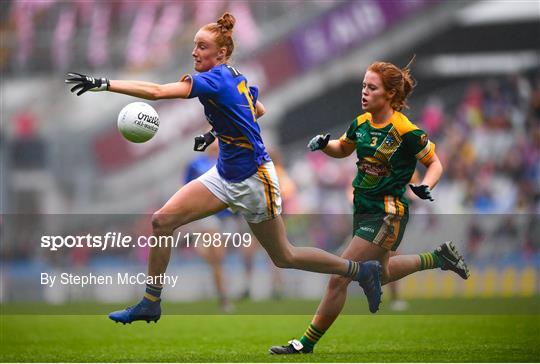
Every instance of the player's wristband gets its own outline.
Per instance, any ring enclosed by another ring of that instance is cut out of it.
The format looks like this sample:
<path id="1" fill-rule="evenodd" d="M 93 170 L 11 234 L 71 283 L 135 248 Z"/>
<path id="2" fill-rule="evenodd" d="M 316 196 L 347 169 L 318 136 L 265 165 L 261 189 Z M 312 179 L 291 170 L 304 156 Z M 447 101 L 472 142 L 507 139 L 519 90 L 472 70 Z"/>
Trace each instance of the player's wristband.
<path id="1" fill-rule="evenodd" d="M 93 92 L 106 91 L 109 89 L 110 83 L 109 79 L 102 77 L 104 78 L 96 79 L 96 84 L 98 84 L 100 85 L 89 90 Z"/>

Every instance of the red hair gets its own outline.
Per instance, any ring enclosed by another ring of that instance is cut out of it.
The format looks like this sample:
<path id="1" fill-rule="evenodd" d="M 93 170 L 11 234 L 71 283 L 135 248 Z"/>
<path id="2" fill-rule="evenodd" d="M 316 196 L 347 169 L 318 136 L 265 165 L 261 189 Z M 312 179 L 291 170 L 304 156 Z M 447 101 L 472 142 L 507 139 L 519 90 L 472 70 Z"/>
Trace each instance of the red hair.
<path id="1" fill-rule="evenodd" d="M 406 67 L 401 69 L 391 63 L 385 62 L 376 62 L 371 64 L 368 68 L 368 70 L 378 74 L 382 81 L 385 91 L 389 92 L 394 91 L 394 94 L 390 102 L 392 109 L 400 111 L 404 108 L 408 108 L 407 99 L 411 93 L 417 82 L 412 77 L 410 70 L 410 67 L 415 58 L 414 56 Z"/>
<path id="2" fill-rule="evenodd" d="M 202 29 L 207 30 L 214 34 L 214 38 L 216 43 L 219 48 L 224 47 L 226 48 L 226 59 L 228 60 L 232 54 L 234 50 L 234 42 L 232 38 L 232 33 L 236 20 L 234 16 L 228 12 L 225 12 L 217 21 L 216 23 L 210 23 L 202 27 Z"/>

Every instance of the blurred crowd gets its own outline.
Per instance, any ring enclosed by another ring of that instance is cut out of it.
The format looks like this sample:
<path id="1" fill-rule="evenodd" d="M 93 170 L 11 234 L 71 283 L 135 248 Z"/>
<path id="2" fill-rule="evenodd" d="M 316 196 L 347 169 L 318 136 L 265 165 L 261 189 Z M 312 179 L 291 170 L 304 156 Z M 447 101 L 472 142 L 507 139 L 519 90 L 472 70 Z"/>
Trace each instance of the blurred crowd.
<path id="1" fill-rule="evenodd" d="M 66 2 L 57 0 L 16 0 L 3 2 L 6 8 L 0 28 L 3 40 L 0 62 L 0 69 L 9 74 L 28 74 L 29 70 L 34 72 L 56 70 L 65 71 L 74 64 L 80 69 L 105 69 L 109 68 L 137 70 L 182 64 L 190 58 L 193 36 L 196 30 L 204 24 L 215 21 L 226 10 L 232 12 L 237 20 L 236 38 L 241 45 L 236 54 L 250 51 L 265 39 L 264 27 L 268 24 L 296 13 L 304 13 L 331 6 L 335 1 L 317 1 L 295 0 L 274 1 L 265 3 L 233 0 L 218 1 L 121 0 L 117 1 L 79 0 Z"/>
<path id="2" fill-rule="evenodd" d="M 447 182 L 462 186 L 462 195 L 457 196 L 467 210 L 477 213 L 511 213 L 515 212 L 540 213 L 540 75 L 528 77 L 516 76 L 498 79 L 490 79 L 483 82 L 471 82 L 466 89 L 454 114 L 447 119 L 434 117 L 431 104 L 426 107 L 422 120 L 428 130 L 438 142 L 439 150 L 445 166 Z"/>

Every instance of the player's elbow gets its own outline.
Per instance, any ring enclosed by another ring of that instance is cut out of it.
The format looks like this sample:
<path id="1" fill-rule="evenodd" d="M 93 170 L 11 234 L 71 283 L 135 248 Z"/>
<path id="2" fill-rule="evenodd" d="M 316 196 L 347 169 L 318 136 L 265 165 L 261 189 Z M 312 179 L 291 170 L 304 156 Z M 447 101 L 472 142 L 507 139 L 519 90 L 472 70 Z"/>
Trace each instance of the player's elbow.
<path id="1" fill-rule="evenodd" d="M 331 157 L 340 159 L 343 158 L 347 157 L 353 152 L 349 152 L 342 144 L 338 144 L 335 148 L 328 147 L 322 150 Z"/>
<path id="2" fill-rule="evenodd" d="M 350 153 L 342 146 L 341 146 L 338 153 L 338 157 L 336 158 L 344 158 L 348 157 L 351 153 Z"/>
<path id="3" fill-rule="evenodd" d="M 150 87 L 148 99 L 151 100 L 159 100 L 165 98 L 165 93 L 164 88 L 160 85 L 154 85 Z"/>
<path id="4" fill-rule="evenodd" d="M 266 110 L 263 104 L 259 102 L 256 105 L 256 117 L 259 118 L 263 116 L 266 112 Z"/>
<path id="5" fill-rule="evenodd" d="M 434 156 L 428 160 L 425 164 L 426 168 L 431 169 L 438 170 L 442 175 L 443 169 L 443 168 L 442 164 L 439 159 L 435 156 Z"/>
<path id="6" fill-rule="evenodd" d="M 344 158 L 349 156 L 355 150 L 355 146 L 343 143 L 341 140 L 331 140 L 328 144 L 323 150 L 326 154 L 334 158 Z"/>

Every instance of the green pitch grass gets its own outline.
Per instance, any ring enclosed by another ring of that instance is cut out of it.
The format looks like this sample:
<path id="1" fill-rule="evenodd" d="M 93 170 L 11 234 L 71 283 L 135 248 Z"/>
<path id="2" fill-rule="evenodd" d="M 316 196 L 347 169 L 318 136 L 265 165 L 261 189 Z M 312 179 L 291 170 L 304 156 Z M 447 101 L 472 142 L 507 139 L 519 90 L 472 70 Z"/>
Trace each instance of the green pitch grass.
<path id="1" fill-rule="evenodd" d="M 70 307 L 39 307 L 42 313 L 49 309 L 50 314 L 13 314 L 25 306 L 3 305 L 0 321 L 1 362 L 237 362 L 494 362 L 536 362 L 540 360 L 540 310 L 538 297 L 525 299 L 427 300 L 411 301 L 411 308 L 408 315 L 393 315 L 382 313 L 375 315 L 343 315 L 319 343 L 314 354 L 281 357 L 268 355 L 270 345 L 284 344 L 291 338 L 301 336 L 312 315 L 165 315 L 157 324 L 138 322 L 128 325 L 115 324 L 103 315 L 52 315 Z M 317 306 L 315 301 L 275 301 L 239 304 L 238 312 L 263 311 L 266 307 L 269 313 L 276 306 L 293 308 Z M 194 310 L 210 303 L 166 305 L 165 311 Z M 470 314 L 449 314 L 459 306 L 469 308 Z M 365 305 L 365 300 L 351 299 L 347 308 Z M 439 314 L 425 314 L 427 307 L 439 306 Z M 83 309 L 81 305 L 71 305 L 73 312 Z M 100 305 L 88 305 L 89 313 Z M 472 313 L 483 310 L 489 314 Z"/>

